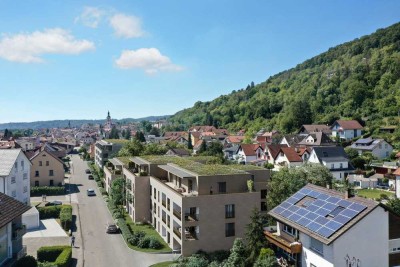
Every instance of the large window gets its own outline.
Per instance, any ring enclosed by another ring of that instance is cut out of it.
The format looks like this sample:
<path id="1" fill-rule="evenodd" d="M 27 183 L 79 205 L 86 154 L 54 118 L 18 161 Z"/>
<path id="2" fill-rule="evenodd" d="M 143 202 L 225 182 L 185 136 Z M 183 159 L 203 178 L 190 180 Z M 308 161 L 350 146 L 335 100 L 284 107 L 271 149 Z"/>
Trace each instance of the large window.
<path id="1" fill-rule="evenodd" d="M 228 237 L 235 236 L 235 224 L 233 223 L 226 223 L 225 226 L 225 236 Z"/>
<path id="2" fill-rule="evenodd" d="M 54 170 L 49 170 L 49 176 L 54 176 Z"/>
<path id="3" fill-rule="evenodd" d="M 261 199 L 266 199 L 267 194 L 267 190 L 265 189 L 261 189 L 263 190 L 260 190 L 261 195 Z"/>
<path id="4" fill-rule="evenodd" d="M 284 225 L 283 227 L 283 231 L 293 236 L 297 235 L 296 234 L 296 229 L 295 229 L 292 227 L 288 225 Z"/>
<path id="5" fill-rule="evenodd" d="M 225 218 L 234 218 L 235 216 L 235 205 L 233 204 L 228 204 L 230 205 L 225 205 Z"/>
<path id="6" fill-rule="evenodd" d="M 323 243 L 315 239 L 310 237 L 311 240 L 310 245 L 310 249 L 311 249 L 316 252 L 322 255 L 323 255 Z"/>
<path id="7" fill-rule="evenodd" d="M 217 192 L 222 193 L 226 193 L 226 182 L 218 182 L 218 189 L 219 191 Z"/>

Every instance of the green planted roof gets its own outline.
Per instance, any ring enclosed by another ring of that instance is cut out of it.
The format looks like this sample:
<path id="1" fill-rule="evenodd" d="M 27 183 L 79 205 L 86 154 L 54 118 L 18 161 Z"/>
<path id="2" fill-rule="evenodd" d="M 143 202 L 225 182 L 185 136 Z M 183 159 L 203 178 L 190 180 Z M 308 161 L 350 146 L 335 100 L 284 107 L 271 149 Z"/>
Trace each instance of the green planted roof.
<path id="1" fill-rule="evenodd" d="M 131 157 L 117 157 L 117 159 L 121 161 L 124 165 L 128 165 L 130 161 L 129 158 Z"/>
<path id="2" fill-rule="evenodd" d="M 124 144 L 128 142 L 129 142 L 129 140 L 123 139 L 104 139 L 104 141 L 115 144 Z"/>
<path id="3" fill-rule="evenodd" d="M 173 156 L 163 156 L 148 155 L 144 156 L 141 156 L 141 158 L 153 164 L 166 164 L 171 163 L 176 165 L 191 172 L 195 173 L 201 176 L 223 175 L 244 174 L 247 172 L 241 167 L 236 167 L 237 165 L 208 164 L 203 164 L 196 161 L 198 157 L 185 157 L 185 158 Z M 247 170 L 262 169 L 262 168 L 254 166 L 245 167 Z M 204 158 L 201 159 L 204 160 Z"/>

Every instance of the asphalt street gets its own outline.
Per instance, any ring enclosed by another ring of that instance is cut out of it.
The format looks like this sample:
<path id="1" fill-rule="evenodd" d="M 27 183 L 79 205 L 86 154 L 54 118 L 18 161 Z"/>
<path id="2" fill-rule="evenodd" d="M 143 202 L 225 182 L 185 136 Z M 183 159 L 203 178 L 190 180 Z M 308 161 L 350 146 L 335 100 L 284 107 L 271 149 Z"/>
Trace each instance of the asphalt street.
<path id="1" fill-rule="evenodd" d="M 105 202 L 98 189 L 95 180 L 88 180 L 88 174 L 85 173 L 85 169 L 88 169 L 87 163 L 80 159 L 78 155 L 72 155 L 71 178 L 71 184 L 76 184 L 78 191 L 75 195 L 79 204 L 79 212 L 80 222 L 77 222 L 77 226 L 81 228 L 83 244 L 76 244 L 79 248 L 83 250 L 83 266 L 93 267 L 126 266 L 131 266 L 146 267 L 158 262 L 167 261 L 177 257 L 171 254 L 156 254 L 134 251 L 128 248 L 120 234 L 107 234 L 105 231 L 106 223 L 113 221 L 112 217 L 108 210 Z M 96 189 L 96 196 L 86 196 L 86 190 L 90 188 Z"/>

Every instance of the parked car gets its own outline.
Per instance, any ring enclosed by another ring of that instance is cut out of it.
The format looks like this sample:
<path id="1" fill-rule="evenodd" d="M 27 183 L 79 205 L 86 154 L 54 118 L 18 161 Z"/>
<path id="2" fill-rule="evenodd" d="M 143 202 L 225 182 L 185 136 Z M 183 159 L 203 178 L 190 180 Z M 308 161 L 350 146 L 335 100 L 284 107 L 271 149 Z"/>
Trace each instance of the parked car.
<path id="1" fill-rule="evenodd" d="M 89 174 L 91 175 L 88 175 L 88 179 L 94 179 L 93 175 Z"/>
<path id="2" fill-rule="evenodd" d="M 90 174 L 92 172 L 88 169 L 86 169 L 85 172 L 86 174 Z"/>
<path id="3" fill-rule="evenodd" d="M 115 223 L 109 223 L 111 222 L 107 223 L 106 228 L 106 233 L 117 233 L 119 232 L 119 228 L 118 227 Z"/>
<path id="4" fill-rule="evenodd" d="M 55 201 L 48 202 L 44 205 L 47 206 L 53 206 L 62 205 L 62 202 L 57 200 Z"/>
<path id="5" fill-rule="evenodd" d="M 95 190 L 93 189 L 87 189 L 87 196 L 96 196 Z"/>

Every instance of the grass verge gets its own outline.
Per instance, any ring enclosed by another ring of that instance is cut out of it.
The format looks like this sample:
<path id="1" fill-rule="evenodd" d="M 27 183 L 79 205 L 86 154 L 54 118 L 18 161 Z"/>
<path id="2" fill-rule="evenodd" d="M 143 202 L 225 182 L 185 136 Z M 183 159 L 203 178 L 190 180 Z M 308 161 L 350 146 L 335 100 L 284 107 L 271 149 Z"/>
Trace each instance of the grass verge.
<path id="1" fill-rule="evenodd" d="M 163 262 L 152 265 L 149 267 L 169 267 L 170 265 L 176 263 L 173 261 L 166 261 L 168 262 Z"/>
<path id="2" fill-rule="evenodd" d="M 393 197 L 394 195 L 394 193 L 386 191 L 375 189 L 358 189 L 357 191 L 357 195 L 363 197 L 370 198 L 368 199 L 373 199 L 380 198 L 382 194 L 384 194 L 389 198 Z"/>

